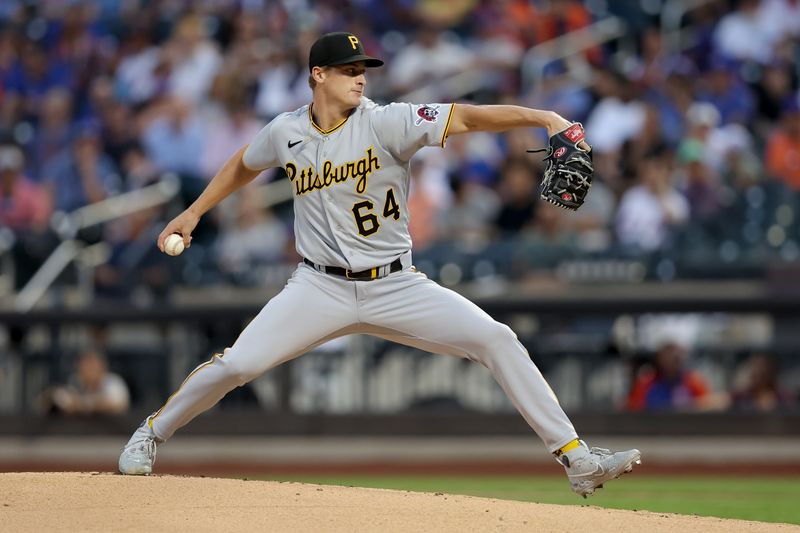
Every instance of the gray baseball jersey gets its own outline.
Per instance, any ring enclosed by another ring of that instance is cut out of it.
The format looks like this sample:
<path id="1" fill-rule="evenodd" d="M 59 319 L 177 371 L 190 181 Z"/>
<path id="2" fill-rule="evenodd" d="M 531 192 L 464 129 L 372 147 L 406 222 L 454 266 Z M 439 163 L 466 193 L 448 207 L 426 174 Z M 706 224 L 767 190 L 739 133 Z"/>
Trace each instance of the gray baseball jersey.
<path id="1" fill-rule="evenodd" d="M 295 234 L 298 253 L 317 264 L 342 267 L 357 271 L 388 264 L 411 249 L 406 206 L 409 186 L 408 173 L 410 159 L 421 147 L 445 144 L 454 104 L 437 104 L 417 105 L 397 102 L 383 107 L 362 96 L 362 102 L 347 119 L 326 132 L 313 122 L 311 105 L 280 115 L 263 128 L 244 153 L 243 162 L 249 169 L 258 170 L 279 166 L 285 169 L 294 189 Z"/>

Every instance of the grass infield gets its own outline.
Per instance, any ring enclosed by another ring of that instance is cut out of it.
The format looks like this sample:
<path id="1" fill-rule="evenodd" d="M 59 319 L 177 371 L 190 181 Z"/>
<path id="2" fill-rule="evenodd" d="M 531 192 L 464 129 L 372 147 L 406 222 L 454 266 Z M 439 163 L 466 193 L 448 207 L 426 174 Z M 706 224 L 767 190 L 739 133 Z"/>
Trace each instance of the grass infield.
<path id="1" fill-rule="evenodd" d="M 543 503 L 574 505 L 592 505 L 610 508 L 686 514 L 761 521 L 800 524 L 800 478 L 752 477 L 704 477 L 650 476 L 637 478 L 634 474 L 612 482 L 592 496 L 585 500 L 574 495 L 569 489 L 566 479 L 561 477 L 488 476 L 484 477 L 450 476 L 305 476 L 257 477 L 272 480 L 430 492 L 439 492 Z"/>

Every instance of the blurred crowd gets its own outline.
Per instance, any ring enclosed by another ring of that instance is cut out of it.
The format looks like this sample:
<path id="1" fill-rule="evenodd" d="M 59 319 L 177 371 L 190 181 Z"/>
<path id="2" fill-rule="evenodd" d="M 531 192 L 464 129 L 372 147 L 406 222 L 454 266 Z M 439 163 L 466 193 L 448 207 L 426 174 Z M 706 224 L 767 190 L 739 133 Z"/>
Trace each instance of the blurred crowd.
<path id="1" fill-rule="evenodd" d="M 736 366 L 730 380 L 722 390 L 716 390 L 703 372 L 689 367 L 686 362 L 690 360 L 688 347 L 672 341 L 661 346 L 654 355 L 638 368 L 624 407 L 629 411 L 693 412 L 730 411 L 752 413 L 795 410 L 798 406 L 798 398 L 790 388 L 780 383 L 780 364 L 775 356 L 761 352 L 752 353 Z"/>
<path id="2" fill-rule="evenodd" d="M 189 252 L 176 259 L 161 255 L 153 244 L 164 223 L 194 200 L 224 162 L 275 116 L 310 102 L 306 63 L 310 44 L 323 32 L 345 30 L 358 34 L 368 53 L 387 60 L 386 67 L 369 71 L 367 95 L 375 101 L 506 103 L 553 110 L 586 126 L 597 172 L 586 206 L 572 214 L 537 200 L 542 161 L 525 150 L 546 145 L 543 131 L 521 129 L 504 134 L 474 134 L 449 138 L 446 150 L 426 147 L 412 160 L 409 208 L 416 263 L 430 276 L 449 284 L 472 279 L 564 275 L 566 262 L 636 261 L 643 268 L 623 269 L 619 276 L 656 279 L 761 276 L 773 265 L 792 265 L 800 256 L 800 0 L 712 0 L 692 3 L 677 29 L 663 26 L 662 10 L 678 0 L 591 2 L 568 0 L 94 0 L 3 0 L 0 4 L 0 276 L 12 271 L 15 288 L 22 288 L 64 238 L 107 247 L 90 269 L 94 298 L 127 299 L 141 290 L 158 299 L 175 283 L 260 285 L 271 271 L 296 264 L 290 203 L 265 204 L 262 185 L 285 177 L 281 169 L 270 170 L 201 221 Z M 741 356 L 722 387 L 692 365 L 688 346 L 673 342 L 656 347 L 631 369 L 631 387 L 622 407 L 632 410 L 709 410 L 768 411 L 797 408 L 797 398 L 780 385 L 780 359 L 762 352 Z M 40 398 L 43 410 L 72 414 L 125 412 L 131 400 L 124 380 L 109 370 L 102 345 L 76 355 L 74 368 L 63 385 L 47 389 Z M 165 181 L 180 184 L 179 193 L 162 204 L 72 233 L 59 228 L 57 215 Z M 620 34 L 567 54 L 568 46 L 542 44 L 614 17 L 625 25 Z"/>
<path id="3" fill-rule="evenodd" d="M 542 163 L 524 150 L 546 143 L 542 131 L 520 129 L 506 134 L 477 134 L 451 137 L 446 150 L 424 149 L 413 162 L 410 205 L 415 254 L 434 268 L 453 258 L 487 257 L 464 277 L 495 274 L 513 278 L 553 269 L 569 259 L 619 257 L 641 260 L 646 277 L 721 275 L 722 269 L 753 265 L 795 261 L 800 255 L 796 201 L 800 187 L 800 2 L 793 0 L 710 0 L 687 12 L 677 33 L 665 31 L 659 13 L 663 2 L 579 2 L 571 0 L 460 0 L 448 3 L 419 0 L 153 0 L 39 1 L 5 0 L 0 8 L 0 226 L 12 229 L 16 284 L 20 288 L 58 243 L 51 216 L 151 185 L 169 174 L 182 185 L 174 200 L 77 233 L 84 243 L 106 242 L 111 250 L 93 273 L 98 295 L 126 297 L 135 281 L 159 293 L 178 275 L 191 282 L 263 283 L 262 266 L 295 263 L 290 205 L 265 206 L 259 194 L 238 193 L 204 220 L 178 273 L 152 245 L 164 221 L 191 202 L 228 157 L 277 114 L 310 102 L 306 52 L 318 34 L 343 29 L 357 33 L 369 53 L 387 60 L 387 67 L 369 72 L 367 95 L 379 102 L 409 99 L 517 104 L 554 110 L 586 125 L 598 173 L 587 203 L 577 214 L 560 211 L 536 199 Z M 536 46 L 610 17 L 621 19 L 626 28 L 618 37 L 563 57 L 562 48 Z M 255 186 L 283 177 L 280 168 L 258 179 Z"/>
<path id="4" fill-rule="evenodd" d="M 130 405 L 130 392 L 125 380 L 117 374 L 109 371 L 107 361 L 103 352 L 95 346 L 84 350 L 78 355 L 74 363 L 74 368 L 68 377 L 67 382 L 49 387 L 40 396 L 40 408 L 46 413 L 73 416 L 106 415 L 115 415 L 127 412 Z"/>
<path id="5" fill-rule="evenodd" d="M 568 408 L 589 411 L 604 409 L 634 412 L 710 413 L 723 412 L 746 414 L 797 412 L 800 408 L 800 397 L 797 386 L 800 374 L 795 364 L 782 365 L 780 357 L 767 351 L 743 351 L 721 359 L 697 354 L 689 345 L 673 339 L 659 344 L 653 352 L 640 352 L 632 358 L 614 360 L 613 365 L 625 376 L 605 397 L 583 398 Z M 152 402 L 161 402 L 164 393 L 152 380 L 152 367 L 142 371 L 137 364 L 126 364 L 125 357 L 98 344 L 89 346 L 63 358 L 56 366 L 61 368 L 35 397 L 29 408 L 38 413 L 56 416 L 105 416 L 122 414 Z M 325 411 L 332 403 L 342 403 L 349 392 L 341 390 L 336 400 L 331 384 L 342 378 L 335 370 L 345 344 L 330 347 L 304 359 L 303 365 L 293 368 L 299 372 L 289 394 L 296 399 L 293 408 Z M 429 391 L 411 395 L 392 407 L 398 410 L 434 407 L 453 409 L 492 409 L 482 404 L 470 405 L 477 382 L 471 382 L 471 386 L 453 386 L 452 380 L 460 381 L 451 375 L 449 385 L 440 390 L 433 384 Z M 273 410 L 275 398 L 263 392 L 263 385 L 250 384 L 226 398 L 223 408 L 259 407 Z M 360 378 L 369 383 L 380 375 L 381 365 L 392 366 L 392 358 L 408 360 L 414 356 L 408 353 L 397 353 L 391 356 L 374 358 Z M 408 379 L 433 383 L 442 377 L 442 369 L 425 371 L 422 364 Z M 583 388 L 572 373 L 568 390 L 560 390 L 567 396 Z M 375 407 L 356 403 L 350 408 L 368 410 Z M 559 373 L 558 364 L 551 371 Z"/>

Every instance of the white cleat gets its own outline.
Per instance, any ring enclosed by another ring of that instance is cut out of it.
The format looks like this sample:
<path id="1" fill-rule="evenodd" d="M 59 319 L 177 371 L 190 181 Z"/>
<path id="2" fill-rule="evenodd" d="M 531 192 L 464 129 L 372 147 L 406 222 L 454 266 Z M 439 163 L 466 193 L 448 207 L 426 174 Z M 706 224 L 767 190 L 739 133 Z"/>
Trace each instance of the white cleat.
<path id="1" fill-rule="evenodd" d="M 140 427 L 136 430 L 128 442 L 124 447 L 119 459 L 118 466 L 120 473 L 127 475 L 151 475 L 156 456 L 156 443 L 158 440 L 148 423 L 148 419 L 145 420 Z"/>
<path id="2" fill-rule="evenodd" d="M 609 450 L 600 448 L 588 448 L 585 443 L 581 441 L 581 445 L 577 448 L 566 453 L 557 460 L 564 466 L 569 479 L 572 490 L 577 494 L 585 498 L 594 493 L 596 489 L 601 488 L 605 482 L 632 471 L 634 466 L 641 464 L 641 454 L 639 450 L 635 449 L 613 453 Z"/>

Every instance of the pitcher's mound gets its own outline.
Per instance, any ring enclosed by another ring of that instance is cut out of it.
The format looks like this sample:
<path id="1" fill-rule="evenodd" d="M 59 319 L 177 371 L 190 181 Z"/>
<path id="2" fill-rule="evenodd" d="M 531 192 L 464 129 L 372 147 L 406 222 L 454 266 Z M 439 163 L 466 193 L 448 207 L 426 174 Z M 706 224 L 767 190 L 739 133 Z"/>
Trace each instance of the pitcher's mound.
<path id="1" fill-rule="evenodd" d="M 795 526 L 584 507 L 549 505 L 452 495 L 407 492 L 390 490 L 312 485 L 297 483 L 165 476 L 133 477 L 103 473 L 0 473 L 0 530 L 17 532 L 106 532 L 111 531 L 162 532 L 186 531 L 233 532 L 273 531 L 376 532 L 413 531 L 436 532 L 492 531 L 637 532 L 695 531 L 700 532 L 749 532 L 800 531 Z"/>

